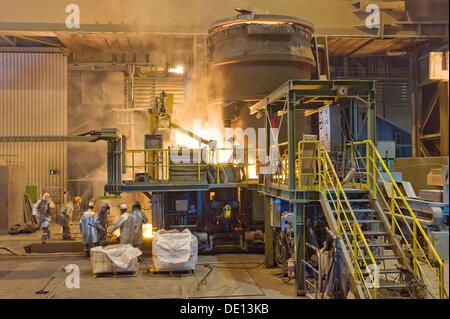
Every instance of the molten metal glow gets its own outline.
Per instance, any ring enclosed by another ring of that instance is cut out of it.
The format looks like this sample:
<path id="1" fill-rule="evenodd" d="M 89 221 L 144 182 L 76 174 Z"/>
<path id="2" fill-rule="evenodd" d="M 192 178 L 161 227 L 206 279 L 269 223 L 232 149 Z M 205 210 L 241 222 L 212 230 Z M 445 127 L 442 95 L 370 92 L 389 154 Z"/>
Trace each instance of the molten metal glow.
<path id="1" fill-rule="evenodd" d="M 148 223 L 143 225 L 143 237 L 147 239 L 149 238 L 153 238 L 154 236 L 152 226 L 152 224 Z"/>
<path id="2" fill-rule="evenodd" d="M 120 236 L 120 229 L 119 228 L 117 229 L 112 233 L 114 238 L 119 238 Z"/>
<path id="3" fill-rule="evenodd" d="M 249 160 L 248 173 L 249 180 L 250 179 L 257 179 L 256 168 L 256 164 L 254 160 Z"/>
<path id="4" fill-rule="evenodd" d="M 152 226 L 153 225 L 149 223 L 143 225 L 143 238 L 147 239 L 149 238 L 153 238 L 154 236 Z M 114 238 L 119 238 L 120 236 L 120 229 L 116 229 L 113 233 Z"/>

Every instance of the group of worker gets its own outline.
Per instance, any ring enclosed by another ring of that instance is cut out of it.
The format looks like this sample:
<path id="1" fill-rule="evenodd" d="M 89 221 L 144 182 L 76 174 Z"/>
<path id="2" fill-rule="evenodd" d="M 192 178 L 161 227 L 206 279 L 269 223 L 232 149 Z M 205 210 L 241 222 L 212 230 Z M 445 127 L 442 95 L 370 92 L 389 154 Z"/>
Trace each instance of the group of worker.
<path id="1" fill-rule="evenodd" d="M 137 200 L 133 205 L 132 210 L 129 212 L 126 204 L 120 204 L 121 215 L 114 225 L 107 231 L 107 216 L 110 210 L 110 205 L 105 201 L 97 214 L 94 210 L 94 202 L 88 203 L 88 210 L 83 213 L 79 223 L 85 255 L 89 257 L 90 253 L 90 247 L 102 246 L 106 244 L 107 240 L 107 234 L 111 235 L 116 229 L 120 229 L 120 244 L 129 244 L 142 250 L 142 246 L 143 236 L 142 232 L 144 224 L 148 223 L 148 219 L 141 209 L 141 204 Z M 49 193 L 45 193 L 42 198 L 35 205 L 33 209 L 33 215 L 37 217 L 38 223 L 43 232 L 42 239 L 43 244 L 50 236 L 50 232 L 49 228 L 55 208 L 55 205 Z M 63 240 L 70 240 L 71 236 L 70 227 L 74 210 L 80 206 L 81 202 L 81 197 L 76 197 L 67 201 L 63 208 L 57 216 L 57 222 L 62 228 L 62 234 Z"/>
<path id="2" fill-rule="evenodd" d="M 145 214 L 141 211 L 141 206 L 139 202 L 134 202 L 132 209 L 129 213 L 126 204 L 121 204 L 120 206 L 121 215 L 114 225 L 107 231 L 107 212 L 110 208 L 108 204 L 104 203 L 99 213 L 98 214 L 94 212 L 94 203 L 89 203 L 89 209 L 85 212 L 84 212 L 80 220 L 80 228 L 82 236 L 82 242 L 84 246 L 84 252 L 89 258 L 90 247 L 101 246 L 106 245 L 106 239 L 108 234 L 111 235 L 116 229 L 120 229 L 120 245 L 129 244 L 142 250 L 143 235 L 142 234 L 143 224 L 148 223 L 148 219 Z"/>

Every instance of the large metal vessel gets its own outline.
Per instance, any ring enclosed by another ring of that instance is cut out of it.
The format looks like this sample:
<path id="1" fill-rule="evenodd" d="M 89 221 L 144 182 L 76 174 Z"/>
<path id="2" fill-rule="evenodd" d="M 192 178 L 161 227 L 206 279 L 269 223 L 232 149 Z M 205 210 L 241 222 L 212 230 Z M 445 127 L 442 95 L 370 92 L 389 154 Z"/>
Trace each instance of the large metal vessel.
<path id="1" fill-rule="evenodd" d="M 240 13 L 237 17 L 220 20 L 210 26 L 208 41 L 209 62 L 210 104 L 222 107 L 224 124 L 227 128 L 238 117 L 242 122 L 240 126 L 246 124 L 244 119 L 246 114 L 242 114 L 243 110 L 251 103 L 260 100 L 286 81 L 290 79 L 310 79 L 315 62 L 311 47 L 311 39 L 313 31 L 313 25 L 309 22 L 295 17 L 266 14 L 254 14 L 250 12 Z"/>

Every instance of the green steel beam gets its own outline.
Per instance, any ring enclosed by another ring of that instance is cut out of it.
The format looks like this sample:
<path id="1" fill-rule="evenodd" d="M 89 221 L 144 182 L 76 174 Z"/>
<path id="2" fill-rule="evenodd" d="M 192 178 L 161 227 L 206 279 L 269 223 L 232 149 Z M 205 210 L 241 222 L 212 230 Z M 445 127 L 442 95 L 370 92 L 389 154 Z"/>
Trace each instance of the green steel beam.
<path id="1" fill-rule="evenodd" d="M 295 189 L 295 163 L 296 151 L 295 144 L 296 146 L 295 135 L 295 105 L 296 97 L 294 92 L 293 100 L 289 96 L 288 105 L 288 153 L 289 163 L 288 161 L 289 167 L 289 189 L 291 190 Z"/>
<path id="2" fill-rule="evenodd" d="M 270 222 L 270 197 L 265 195 L 264 200 L 264 216 L 265 236 L 264 240 L 265 252 L 265 268 L 273 268 L 275 265 L 275 242 L 272 228 Z"/>
<path id="3" fill-rule="evenodd" d="M 306 242 L 305 221 L 305 204 L 298 203 L 293 205 L 293 211 L 295 218 L 295 266 L 296 264 L 295 273 L 295 287 L 297 296 L 305 296 L 305 278 L 304 269 L 301 261 L 305 259 Z"/>

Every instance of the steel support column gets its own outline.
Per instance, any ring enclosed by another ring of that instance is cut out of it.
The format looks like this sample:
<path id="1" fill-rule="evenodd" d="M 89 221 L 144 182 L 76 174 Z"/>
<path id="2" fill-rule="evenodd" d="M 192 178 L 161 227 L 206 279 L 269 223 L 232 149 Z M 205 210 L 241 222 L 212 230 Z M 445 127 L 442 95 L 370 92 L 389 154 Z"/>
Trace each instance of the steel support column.
<path id="1" fill-rule="evenodd" d="M 295 173 L 295 156 L 296 158 L 295 149 L 295 110 L 296 96 L 294 92 L 292 101 L 289 93 L 288 96 L 288 148 L 289 164 L 288 162 L 289 168 L 289 189 L 294 191 L 295 187 L 295 180 L 296 182 Z"/>
<path id="2" fill-rule="evenodd" d="M 270 196 L 264 196 L 264 214 L 265 236 L 264 240 L 265 252 L 265 268 L 273 268 L 275 265 L 275 259 L 274 255 L 275 243 L 273 234 L 273 230 L 270 223 Z"/>
<path id="3" fill-rule="evenodd" d="M 367 133 L 368 139 L 376 143 L 376 114 L 375 97 L 374 92 L 370 92 L 369 97 L 368 110 L 367 125 L 368 131 Z"/>
<path id="4" fill-rule="evenodd" d="M 297 203 L 291 205 L 295 218 L 295 261 L 296 267 L 295 282 L 296 296 L 305 296 L 305 276 L 301 261 L 305 259 L 305 251 L 306 241 L 304 228 L 305 220 L 305 216 L 304 212 L 305 204 Z"/>
<path id="5" fill-rule="evenodd" d="M 441 156 L 449 156 L 449 121 L 448 123 L 449 117 L 449 99 L 448 101 L 449 93 L 449 81 L 441 81 L 438 85 L 439 95 L 440 109 L 439 113 L 440 123 L 440 148 Z"/>
<path id="6" fill-rule="evenodd" d="M 411 122 L 412 144 L 412 156 L 415 157 L 419 156 L 419 151 L 418 126 L 418 91 L 417 86 L 418 82 L 417 77 L 416 52 L 414 49 L 413 56 L 409 56 L 409 62 L 410 84 L 411 106 L 411 118 L 412 124 Z"/>

